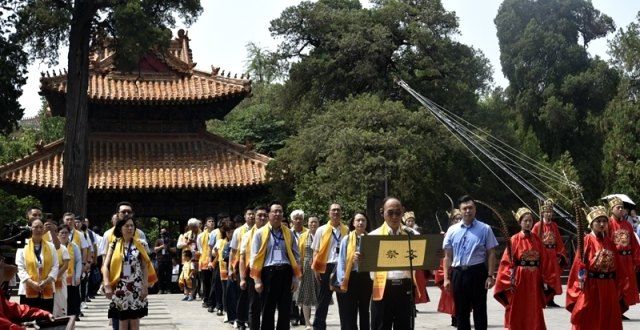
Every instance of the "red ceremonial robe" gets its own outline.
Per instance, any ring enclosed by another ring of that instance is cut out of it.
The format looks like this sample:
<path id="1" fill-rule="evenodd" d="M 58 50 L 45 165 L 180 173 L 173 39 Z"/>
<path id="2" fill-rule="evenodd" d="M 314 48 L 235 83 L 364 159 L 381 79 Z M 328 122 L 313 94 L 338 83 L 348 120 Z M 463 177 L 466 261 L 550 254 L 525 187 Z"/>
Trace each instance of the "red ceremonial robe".
<path id="1" fill-rule="evenodd" d="M 636 240 L 632 225 L 627 220 L 618 220 L 612 216 L 609 221 L 609 225 L 608 229 L 609 235 L 617 250 L 616 257 L 618 260 L 619 268 L 616 269 L 616 276 L 621 282 L 621 287 L 625 304 L 623 312 L 627 310 L 628 306 L 632 306 L 640 301 L 636 279 L 636 266 L 640 265 L 640 246 Z"/>
<path id="2" fill-rule="evenodd" d="M 544 223 L 544 221 L 540 219 L 533 227 L 532 232 L 536 234 L 541 240 L 544 247 L 544 253 L 545 255 L 544 262 L 550 264 L 542 266 L 543 270 L 548 268 L 553 269 L 554 276 L 552 285 L 553 291 L 549 291 L 545 294 L 547 303 L 551 301 L 555 295 L 560 295 L 562 292 L 561 276 L 562 270 L 559 259 L 562 259 L 566 265 L 567 259 L 565 247 L 557 225 L 555 222 Z M 543 224 L 541 229 L 541 224 Z"/>
<path id="3" fill-rule="evenodd" d="M 618 330 L 622 329 L 621 311 L 619 302 L 622 297 L 619 278 L 610 279 L 604 278 L 596 278 L 601 274 L 616 272 L 617 262 L 615 246 L 609 237 L 598 238 L 593 233 L 585 235 L 584 241 L 584 252 L 587 262 L 586 268 L 581 258 L 575 258 L 571 269 L 567 286 L 566 309 L 571 312 L 571 322 L 574 330 L 593 330 L 597 329 Z M 584 289 L 580 289 L 578 276 L 581 269 L 585 269 Z M 589 277 L 587 273 L 592 273 L 596 277 Z"/>
<path id="4" fill-rule="evenodd" d="M 12 302 L 5 298 L 4 292 L 0 289 L 0 329 L 14 330 L 21 329 L 26 329 L 19 324 L 25 321 L 40 319 L 44 320 L 49 319 L 50 313 L 44 310 L 26 305 L 25 304 L 21 305 L 15 302 Z"/>
<path id="5" fill-rule="evenodd" d="M 426 303 L 430 301 L 426 288 L 427 283 L 428 275 L 425 270 L 415 270 L 415 278 L 416 284 L 420 294 L 419 297 L 416 293 L 415 299 L 415 303 L 418 304 Z"/>
<path id="6" fill-rule="evenodd" d="M 555 277 L 554 271 L 550 263 L 544 263 L 545 254 L 541 239 L 535 234 L 525 235 L 522 231 L 511 237 L 511 252 L 513 256 L 513 264 L 511 263 L 508 250 L 506 248 L 500 263 L 494 293 L 495 299 L 505 306 L 505 329 L 516 329 L 539 330 L 546 329 L 544 318 L 543 309 L 546 304 L 543 290 L 543 283 L 546 283 L 552 290 Z M 511 283 L 511 273 L 514 273 L 513 287 Z"/>
<path id="7" fill-rule="evenodd" d="M 452 292 L 444 289 L 444 270 L 443 265 L 444 259 L 441 259 L 439 268 L 435 271 L 434 280 L 435 284 L 441 289 L 441 293 L 438 305 L 438 312 L 446 313 L 453 316 L 455 315 L 455 307 Z"/>

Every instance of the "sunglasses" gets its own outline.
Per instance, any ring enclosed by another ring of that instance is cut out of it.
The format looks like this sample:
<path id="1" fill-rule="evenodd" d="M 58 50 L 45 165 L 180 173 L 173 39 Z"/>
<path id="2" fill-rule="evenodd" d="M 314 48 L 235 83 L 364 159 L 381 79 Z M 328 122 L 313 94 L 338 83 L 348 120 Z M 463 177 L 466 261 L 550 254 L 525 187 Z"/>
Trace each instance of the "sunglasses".
<path id="1" fill-rule="evenodd" d="M 387 216 L 402 216 L 403 214 L 404 213 L 400 210 L 387 210 L 386 213 Z"/>

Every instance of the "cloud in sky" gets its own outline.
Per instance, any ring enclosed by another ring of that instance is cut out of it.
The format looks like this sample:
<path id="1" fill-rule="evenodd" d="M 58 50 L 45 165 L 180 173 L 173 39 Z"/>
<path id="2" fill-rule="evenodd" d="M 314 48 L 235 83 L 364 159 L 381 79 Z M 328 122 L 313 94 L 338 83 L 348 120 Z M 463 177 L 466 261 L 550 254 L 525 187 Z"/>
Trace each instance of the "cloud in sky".
<path id="1" fill-rule="evenodd" d="M 285 8 L 298 4 L 300 0 L 247 0 L 221 1 L 201 0 L 205 11 L 195 24 L 188 28 L 194 59 L 199 69 L 210 70 L 211 65 L 220 67 L 224 70 L 239 74 L 244 72 L 246 56 L 245 45 L 251 41 L 262 47 L 275 49 L 279 43 L 269 33 L 268 28 L 271 20 L 278 17 Z M 459 19 L 460 30 L 459 41 L 481 50 L 490 61 L 494 71 L 494 84 L 505 87 L 509 84 L 502 74 L 499 59 L 499 50 L 495 26 L 493 22 L 502 0 L 442 0 L 444 7 L 455 12 Z M 593 0 L 594 7 L 613 18 L 618 28 L 625 27 L 634 20 L 640 8 L 640 0 Z M 40 72 L 50 69 L 45 64 L 35 63 L 29 66 L 28 81 L 20 101 L 25 109 L 25 117 L 31 117 L 37 114 L 41 104 L 38 93 Z M 601 39 L 590 42 L 589 49 L 591 54 L 607 58 L 607 40 Z M 66 67 L 66 49 L 61 49 L 60 65 L 55 70 Z"/>

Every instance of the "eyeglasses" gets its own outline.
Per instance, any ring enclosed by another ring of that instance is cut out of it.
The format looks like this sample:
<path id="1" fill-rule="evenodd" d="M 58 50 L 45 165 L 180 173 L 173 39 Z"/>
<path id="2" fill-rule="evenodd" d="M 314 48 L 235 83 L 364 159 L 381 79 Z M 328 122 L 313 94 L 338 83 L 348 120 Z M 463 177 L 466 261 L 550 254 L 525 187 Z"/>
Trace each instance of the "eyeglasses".
<path id="1" fill-rule="evenodd" d="M 400 210 L 387 210 L 386 213 L 386 215 L 391 216 L 402 216 L 403 214 L 404 213 Z"/>

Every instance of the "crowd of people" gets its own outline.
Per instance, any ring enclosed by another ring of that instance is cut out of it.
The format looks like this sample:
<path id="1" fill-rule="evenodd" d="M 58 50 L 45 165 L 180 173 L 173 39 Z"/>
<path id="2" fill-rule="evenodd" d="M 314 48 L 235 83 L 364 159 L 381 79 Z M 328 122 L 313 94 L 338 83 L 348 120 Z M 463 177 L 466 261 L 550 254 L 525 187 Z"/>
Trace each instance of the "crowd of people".
<path id="1" fill-rule="evenodd" d="M 635 274 L 640 264 L 640 247 L 629 210 L 620 198 L 611 199 L 607 207 L 593 207 L 586 216 L 589 228 L 572 263 L 568 258 L 558 227 L 554 221 L 553 200 L 545 201 L 540 210 L 541 220 L 536 222 L 532 209 L 520 208 L 513 215 L 521 230 L 510 238 L 500 260 L 496 258 L 498 243 L 491 227 L 476 218 L 476 200 L 464 195 L 449 215 L 449 228 L 443 234 L 444 255 L 437 270 L 360 272 L 360 263 L 367 257 L 359 250 L 364 235 L 404 235 L 421 233 L 413 213 L 404 209 L 400 200 L 392 197 L 386 198 L 380 211 L 385 222 L 373 231 L 364 211 L 345 219 L 340 203 L 329 205 L 327 223 L 322 226 L 317 216 L 307 217 L 302 209 L 285 214 L 286 206 L 278 202 L 245 210 L 243 216 L 232 217 L 225 212 L 203 220 L 189 219 L 185 230 L 175 241 L 165 227 L 151 248 L 144 234 L 137 226 L 132 204 L 120 202 L 112 218 L 112 227 L 101 236 L 88 228 L 88 221 L 65 212 L 60 225 L 42 219 L 42 210 L 32 207 L 27 213 L 32 236 L 16 254 L 20 303 L 42 313 L 41 317 L 73 315 L 81 319 L 81 302 L 93 299 L 99 288 L 110 301 L 108 314 L 114 329 L 139 329 L 141 319 L 149 313 L 147 297 L 152 286 L 160 294 L 181 292 L 185 303 L 201 301 L 202 307 L 239 329 L 285 329 L 300 325 L 308 329 L 326 329 L 329 305 L 337 303 L 341 329 L 411 329 L 416 310 L 413 304 L 429 302 L 425 284 L 431 275 L 441 291 L 438 311 L 451 315 L 451 325 L 461 329 L 471 329 L 471 314 L 475 329 L 487 329 L 487 292 L 493 288 L 493 297 L 505 307 L 504 327 L 510 329 L 546 329 L 543 308 L 559 307 L 553 298 L 562 293 L 561 270 L 571 264 L 565 307 L 571 314 L 569 321 L 575 329 L 622 329 L 623 312 L 640 301 Z"/>

